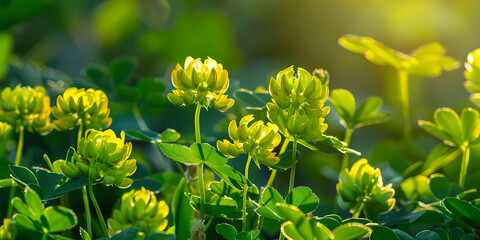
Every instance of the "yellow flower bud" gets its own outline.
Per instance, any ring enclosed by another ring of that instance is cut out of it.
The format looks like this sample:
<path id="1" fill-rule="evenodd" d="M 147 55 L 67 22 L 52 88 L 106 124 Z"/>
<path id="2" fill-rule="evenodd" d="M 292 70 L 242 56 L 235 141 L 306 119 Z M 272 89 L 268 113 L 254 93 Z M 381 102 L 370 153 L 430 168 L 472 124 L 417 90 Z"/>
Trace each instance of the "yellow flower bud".
<path id="1" fill-rule="evenodd" d="M 63 174 L 69 177 L 85 176 L 89 176 L 95 181 L 101 180 L 107 185 L 113 184 L 121 188 L 129 187 L 133 181 L 129 178 L 136 170 L 136 159 L 128 159 L 132 150 L 131 143 L 125 143 L 125 135 L 122 130 L 121 137 L 117 138 L 115 134 L 112 130 L 101 131 L 90 129 L 85 132 L 85 137 L 80 140 L 78 147 L 71 159 L 61 160 L 55 162 L 53 167 L 60 168 Z"/>
<path id="2" fill-rule="evenodd" d="M 298 67 L 296 76 L 293 67 L 289 67 L 279 72 L 275 78 L 271 78 L 269 86 L 269 91 L 272 97 L 272 102 L 267 103 L 268 116 L 271 121 L 277 125 L 285 136 L 292 139 L 317 140 L 321 138 L 328 125 L 322 122 L 329 111 L 329 107 L 323 107 L 328 97 L 328 75 L 324 69 L 316 69 L 313 76 L 308 71 Z"/>
<path id="3" fill-rule="evenodd" d="M 219 141 L 217 143 L 217 147 L 221 153 L 230 158 L 235 157 L 243 153 L 248 153 L 259 167 L 259 163 L 269 166 L 278 162 L 279 160 L 272 151 L 280 143 L 281 139 L 277 125 L 268 122 L 265 126 L 264 121 L 257 121 L 250 124 L 250 122 L 254 120 L 253 115 L 245 115 L 240 121 L 238 127 L 235 120 L 232 120 L 229 125 L 229 135 L 233 141 L 233 144 L 227 140 Z"/>
<path id="4" fill-rule="evenodd" d="M 154 193 L 142 187 L 140 190 L 132 190 L 124 194 L 123 195 L 119 209 L 114 209 L 112 218 L 107 219 L 109 231 L 112 235 L 126 229 L 128 229 L 136 227 L 140 229 L 137 238 L 142 240 L 147 234 L 161 232 L 165 230 L 168 224 L 167 216 L 169 213 L 169 208 L 165 201 L 158 201 Z"/>
<path id="5" fill-rule="evenodd" d="M 13 220 L 8 218 L 4 218 L 3 220 L 3 224 L 4 225 L 0 226 L 0 240 L 8 240 L 15 239 L 17 231 L 16 225 L 14 224 Z"/>
<path id="6" fill-rule="evenodd" d="M 337 190 L 339 194 L 338 202 L 340 207 L 353 213 L 354 209 L 359 206 L 363 201 L 365 212 L 374 212 L 379 213 L 391 210 L 395 204 L 395 198 L 393 198 L 395 191 L 392 187 L 392 183 L 384 186 L 380 170 L 374 168 L 369 165 L 367 159 L 364 158 L 359 160 L 350 169 L 345 169 L 340 173 L 339 182 L 337 185 Z"/>
<path id="7" fill-rule="evenodd" d="M 53 115 L 57 118 L 53 122 L 55 126 L 59 131 L 63 131 L 71 129 L 78 125 L 82 124 L 85 129 L 102 129 L 106 128 L 111 124 L 112 120 L 109 116 L 110 110 L 108 107 L 108 99 L 106 95 L 103 91 L 90 88 L 86 90 L 84 88 L 78 89 L 73 87 L 67 89 L 63 94 L 57 97 L 57 106 L 53 108 Z"/>
<path id="8" fill-rule="evenodd" d="M 18 84 L 13 90 L 7 86 L 1 93 L 0 116 L 0 121 L 6 122 L 14 127 L 17 131 L 22 128 L 31 132 L 35 131 L 40 134 L 44 135 L 49 133 L 54 128 L 50 121 L 50 116 L 51 110 L 49 97 L 45 96 L 46 90 L 40 86 L 32 88 L 30 86 L 22 87 Z"/>
<path id="9" fill-rule="evenodd" d="M 224 70 L 222 65 L 210 58 L 206 59 L 203 64 L 200 59 L 194 59 L 191 57 L 187 57 L 183 69 L 178 63 L 171 76 L 173 85 L 176 89 L 167 95 L 168 99 L 174 104 L 184 106 L 192 104 L 199 104 L 206 108 L 211 106 L 220 111 L 225 111 L 231 108 L 234 103 L 234 99 L 228 99 L 228 95 L 224 95 L 229 85 L 228 71 Z"/>
<path id="10" fill-rule="evenodd" d="M 0 142 L 1 142 L 7 139 L 9 134 L 10 134 L 12 127 L 10 124 L 4 122 L 0 122 Z"/>

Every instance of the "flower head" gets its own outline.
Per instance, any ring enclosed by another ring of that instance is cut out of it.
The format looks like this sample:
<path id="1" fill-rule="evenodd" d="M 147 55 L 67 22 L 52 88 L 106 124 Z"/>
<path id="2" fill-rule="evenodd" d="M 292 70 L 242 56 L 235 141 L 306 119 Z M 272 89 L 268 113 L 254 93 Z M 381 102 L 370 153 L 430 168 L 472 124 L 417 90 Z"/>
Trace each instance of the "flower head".
<path id="1" fill-rule="evenodd" d="M 103 91 L 90 88 L 86 90 L 83 88 L 79 89 L 72 87 L 65 90 L 64 94 L 57 97 L 57 106 L 53 108 L 53 115 L 57 118 L 53 122 L 55 126 L 58 130 L 63 131 L 71 129 L 78 125 L 82 124 L 85 129 L 102 129 L 106 128 L 111 124 L 112 120 L 109 116 L 110 110 L 108 107 L 108 99 L 106 95 Z"/>
<path id="2" fill-rule="evenodd" d="M 224 95 L 229 85 L 228 71 L 224 70 L 222 65 L 210 58 L 206 59 L 203 64 L 200 59 L 194 59 L 191 57 L 187 57 L 183 69 L 178 63 L 172 74 L 172 81 L 173 85 L 176 89 L 169 93 L 167 97 L 173 104 L 185 106 L 192 104 L 199 104 L 207 109 L 210 105 L 220 111 L 225 111 L 232 107 L 234 103 L 234 99 L 227 99 L 228 95 Z"/>
<path id="3" fill-rule="evenodd" d="M 133 180 L 127 177 L 134 173 L 136 169 L 136 159 L 128 159 L 132 150 L 131 142 L 125 143 L 125 135 L 123 131 L 121 133 L 121 138 L 117 138 L 115 134 L 112 130 L 101 131 L 90 129 L 85 132 L 85 137 L 80 140 L 77 150 L 73 154 L 72 158 L 65 161 L 59 159 L 54 163 L 54 167 L 60 166 L 62 173 L 66 176 L 71 178 L 79 176 L 86 176 L 91 178 L 96 181 L 100 180 L 108 185 L 113 184 L 121 188 L 129 187 L 132 184 Z"/>
<path id="4" fill-rule="evenodd" d="M 17 231 L 16 225 L 14 224 L 13 220 L 8 218 L 4 218 L 3 220 L 3 224 L 4 225 L 0 226 L 0 240 L 6 240 L 15 239 Z"/>
<path id="5" fill-rule="evenodd" d="M 167 216 L 169 213 L 169 208 L 165 201 L 158 201 L 154 193 L 142 187 L 140 190 L 132 190 L 123 194 L 121 201 L 120 208 L 118 209 L 114 209 L 112 218 L 108 218 L 109 231 L 112 235 L 120 231 L 136 227 L 140 229 L 137 238 L 143 239 L 147 234 L 161 232 L 165 230 L 168 224 Z"/>
<path id="6" fill-rule="evenodd" d="M 232 144 L 229 140 L 217 141 L 217 149 L 228 157 L 235 157 L 243 153 L 249 154 L 258 166 L 261 163 L 268 166 L 272 165 L 278 162 L 279 160 L 272 151 L 280 143 L 281 139 L 278 128 L 275 124 L 269 123 L 265 125 L 263 121 L 250 122 L 254 120 L 253 115 L 247 115 L 241 119 L 238 125 L 235 120 L 231 121 L 228 128 L 229 135 L 233 142 Z"/>
<path id="7" fill-rule="evenodd" d="M 1 93 L 0 116 L 0 121 L 3 121 L 13 126 L 16 130 L 25 129 L 31 132 L 35 131 L 38 133 L 43 135 L 48 133 L 54 128 L 50 121 L 50 115 L 51 111 L 50 102 L 50 98 L 44 94 L 46 94 L 46 90 L 40 86 L 33 88 L 29 86 L 23 87 L 18 85 L 13 89 L 6 87 Z"/>
<path id="8" fill-rule="evenodd" d="M 366 212 L 374 212 L 379 213 L 389 211 L 395 204 L 395 198 L 393 198 L 395 191 L 392 187 L 392 183 L 384 186 L 380 170 L 374 168 L 369 165 L 367 159 L 363 158 L 354 163 L 350 170 L 345 168 L 340 174 L 337 186 L 337 190 L 339 194 L 338 202 L 339 206 L 352 212 L 353 212 L 358 203 L 364 203 L 364 208 Z"/>
<path id="9" fill-rule="evenodd" d="M 296 77 L 293 67 L 289 67 L 279 72 L 275 78 L 271 78 L 269 86 L 269 91 L 272 97 L 272 102 L 267 103 L 268 115 L 269 119 L 279 127 L 281 132 L 288 138 L 298 138 L 308 140 L 317 140 L 321 138 L 328 125 L 324 123 L 324 117 L 329 113 L 329 107 L 323 107 L 328 97 L 328 74 L 323 70 L 316 70 L 313 76 L 308 72 L 302 68 L 298 68 Z"/>
<path id="10" fill-rule="evenodd" d="M 11 131 L 12 127 L 10 124 L 4 122 L 0 122 L 0 142 L 4 141 L 8 136 Z"/>

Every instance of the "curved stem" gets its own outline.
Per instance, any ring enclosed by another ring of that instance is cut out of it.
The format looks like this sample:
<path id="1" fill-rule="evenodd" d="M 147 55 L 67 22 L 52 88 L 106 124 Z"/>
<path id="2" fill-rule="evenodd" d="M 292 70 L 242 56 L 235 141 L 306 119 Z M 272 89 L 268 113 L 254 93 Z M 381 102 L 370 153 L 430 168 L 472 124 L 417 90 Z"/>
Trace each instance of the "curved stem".
<path id="1" fill-rule="evenodd" d="M 215 217 L 211 216 L 210 216 L 208 221 L 206 225 L 205 226 L 205 231 L 208 230 L 208 229 L 212 223 Z"/>
<path id="2" fill-rule="evenodd" d="M 24 128 L 22 127 L 20 127 L 19 134 L 19 139 L 17 145 L 17 150 L 15 159 L 14 164 L 14 166 L 20 166 L 21 158 L 23 149 L 24 137 Z"/>
<path id="3" fill-rule="evenodd" d="M 399 70 L 398 73 L 398 80 L 399 86 L 398 86 L 400 93 L 400 99 L 402 115 L 404 128 L 404 139 L 407 143 L 408 142 L 410 141 L 410 137 L 411 131 L 409 120 L 410 122 L 410 114 L 409 99 L 408 78 L 408 72 L 404 70 Z"/>
<path id="4" fill-rule="evenodd" d="M 96 199 L 94 195 L 92 184 L 92 180 L 89 175 L 89 180 L 88 187 L 90 198 L 96 211 L 101 226 L 105 237 L 110 238 L 108 231 L 103 215 Z"/>
<path id="5" fill-rule="evenodd" d="M 349 128 L 347 128 L 345 133 L 344 142 L 346 143 L 346 147 L 349 147 L 351 139 L 352 133 L 353 133 L 353 129 Z M 344 169 L 348 167 L 348 158 L 347 156 L 343 156 L 342 163 L 340 170 L 340 172 L 344 170 Z"/>
<path id="6" fill-rule="evenodd" d="M 460 174 L 459 180 L 459 184 L 462 189 L 464 189 L 465 181 L 468 167 L 469 161 L 470 151 L 470 147 L 466 146 L 463 152 L 462 159 Z"/>
<path id="7" fill-rule="evenodd" d="M 297 139 L 295 138 L 293 142 L 292 161 L 291 171 L 290 175 L 289 190 L 289 195 L 293 190 L 294 183 L 296 164 L 296 155 L 297 143 Z M 292 204 L 292 198 L 289 198 L 287 204 Z"/>
<path id="8" fill-rule="evenodd" d="M 242 231 L 247 231 L 247 220 L 246 218 L 247 214 L 246 210 L 247 204 L 248 184 L 249 183 L 245 183 L 244 185 L 243 192 L 243 199 L 242 218 L 243 222 L 242 223 Z M 248 157 L 246 164 L 245 171 L 245 177 L 248 181 L 249 170 L 249 166 L 251 161 L 251 157 L 249 154 Z"/>
<path id="9" fill-rule="evenodd" d="M 362 200 L 361 202 L 357 202 L 356 206 L 354 210 L 353 216 L 351 217 L 356 218 L 358 218 L 359 217 L 362 210 L 363 210 L 364 203 Z"/>
<path id="10" fill-rule="evenodd" d="M 132 106 L 132 112 L 135 119 L 138 125 L 141 130 L 148 130 L 148 127 L 144 119 L 141 114 L 138 106 L 137 103 L 134 103 Z"/>
<path id="11" fill-rule="evenodd" d="M 200 194 L 201 212 L 201 219 L 204 220 L 205 216 L 205 193 L 204 184 L 203 171 L 204 163 L 200 163 L 198 166 L 197 170 L 198 182 L 198 186 Z"/>
<path id="12" fill-rule="evenodd" d="M 85 212 L 85 216 L 87 227 L 87 231 L 90 236 L 92 236 L 92 227 L 91 214 L 90 210 L 88 197 L 87 190 L 87 186 L 83 186 L 82 189 L 82 196 L 84 204 Z"/>
<path id="13" fill-rule="evenodd" d="M 14 162 L 14 166 L 20 166 L 22 151 L 23 151 L 24 135 L 24 128 L 22 127 L 20 127 L 19 132 L 19 138 L 17 144 L 17 149 L 15 158 Z M 13 207 L 11 203 L 11 200 L 14 198 L 16 190 L 16 185 L 13 185 L 10 190 L 8 205 L 7 212 L 7 218 L 11 218 L 13 214 Z"/>

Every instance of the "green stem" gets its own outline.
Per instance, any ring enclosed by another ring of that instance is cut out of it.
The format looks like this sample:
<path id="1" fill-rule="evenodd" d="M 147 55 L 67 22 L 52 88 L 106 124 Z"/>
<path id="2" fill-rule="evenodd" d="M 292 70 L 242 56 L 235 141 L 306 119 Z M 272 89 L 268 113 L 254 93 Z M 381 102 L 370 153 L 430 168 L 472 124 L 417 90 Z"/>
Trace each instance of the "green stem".
<path id="1" fill-rule="evenodd" d="M 82 189 L 82 196 L 84 204 L 85 211 L 85 215 L 87 227 L 87 231 L 90 236 L 92 236 L 92 227 L 91 214 L 90 210 L 88 197 L 87 190 L 87 186 L 83 186 Z"/>
<path id="2" fill-rule="evenodd" d="M 408 72 L 404 70 L 399 70 L 398 73 L 398 80 L 399 86 L 398 86 L 400 93 L 400 99 L 401 107 L 404 129 L 404 139 L 406 142 L 410 142 L 411 133 L 410 122 L 409 124 L 410 118 L 409 93 L 408 80 Z"/>
<path id="3" fill-rule="evenodd" d="M 141 130 L 148 130 L 148 127 L 140 112 L 138 105 L 136 103 L 132 105 L 132 111 L 134 118 L 135 118 L 138 125 Z"/>
<path id="4" fill-rule="evenodd" d="M 197 170 L 198 186 L 200 193 L 201 213 L 201 219 L 204 220 L 205 218 L 205 191 L 204 184 L 203 163 L 199 163 Z M 200 118 L 201 106 L 202 105 L 197 103 L 195 114 L 194 122 L 195 128 L 195 135 L 196 141 L 197 143 L 201 143 L 200 127 L 199 121 L 200 123 Z"/>
<path id="5" fill-rule="evenodd" d="M 92 184 L 92 179 L 89 175 L 89 181 L 88 185 L 89 195 L 97 214 L 101 226 L 105 237 L 110 238 L 108 231 L 103 215 L 96 199 L 94 195 Z"/>
<path id="6" fill-rule="evenodd" d="M 48 238 L 48 234 L 47 233 L 43 233 L 42 236 L 42 240 L 47 240 Z"/>
<path id="7" fill-rule="evenodd" d="M 463 152 L 462 159 L 460 174 L 459 180 L 459 184 L 462 189 L 464 189 L 466 176 L 469 162 L 470 153 L 470 149 L 467 145 L 464 150 Z"/>
<path id="8" fill-rule="evenodd" d="M 292 161 L 291 171 L 290 175 L 289 190 L 289 195 L 293 190 L 294 183 L 296 164 L 296 155 L 297 143 L 297 139 L 295 138 L 293 142 Z M 289 198 L 288 200 L 288 204 L 292 204 L 292 198 Z"/>
<path id="9" fill-rule="evenodd" d="M 352 133 L 353 133 L 353 129 L 349 128 L 347 128 L 345 133 L 344 142 L 346 143 L 346 147 L 349 147 L 351 139 Z M 340 170 L 340 172 L 344 170 L 344 169 L 348 167 L 348 158 L 347 156 L 343 156 L 342 163 Z"/>
<path id="10" fill-rule="evenodd" d="M 204 220 L 205 216 L 205 195 L 204 182 L 203 171 L 204 163 L 200 163 L 198 166 L 197 171 L 198 182 L 198 186 L 200 194 L 201 212 L 201 219 Z"/>
<path id="11" fill-rule="evenodd" d="M 19 134 L 19 139 L 17 145 L 17 150 L 15 159 L 14 164 L 14 166 L 20 166 L 21 159 L 23 147 L 24 141 L 24 128 L 22 127 L 20 127 Z"/>
<path id="12" fill-rule="evenodd" d="M 278 170 L 272 169 L 272 171 L 268 181 L 266 185 L 266 188 L 271 187 L 275 178 L 277 171 Z"/>
<path id="13" fill-rule="evenodd" d="M 201 109 L 201 105 L 199 104 L 198 103 L 196 107 L 195 118 L 195 135 L 196 141 L 197 143 L 201 143 L 201 139 L 200 130 L 199 122 Z"/>
<path id="14" fill-rule="evenodd" d="M 247 204 L 248 184 L 246 183 L 244 184 L 243 193 L 243 199 L 242 218 L 243 222 L 242 223 L 242 231 L 247 231 L 247 217 L 246 219 L 247 214 L 246 210 Z M 251 161 L 251 157 L 249 154 L 248 157 L 246 164 L 245 171 L 245 177 L 248 181 L 249 170 L 249 166 Z"/>
<path id="15" fill-rule="evenodd" d="M 362 210 L 363 210 L 364 203 L 362 200 L 361 202 L 357 202 L 356 206 L 354 210 L 353 216 L 351 217 L 356 218 L 358 218 L 359 217 Z"/>
<path id="16" fill-rule="evenodd" d="M 212 223 L 215 217 L 211 216 L 210 216 L 208 221 L 206 225 L 205 226 L 205 230 L 206 232 Z"/>
<path id="17" fill-rule="evenodd" d="M 20 127 L 19 132 L 19 139 L 17 143 L 17 149 L 15 158 L 14 162 L 14 166 L 20 166 L 22 152 L 23 148 L 24 138 L 24 128 L 22 127 Z M 11 202 L 15 195 L 16 189 L 16 185 L 13 185 L 10 191 L 8 204 L 7 213 L 7 218 L 11 218 L 13 214 L 13 206 L 11 203 Z"/>

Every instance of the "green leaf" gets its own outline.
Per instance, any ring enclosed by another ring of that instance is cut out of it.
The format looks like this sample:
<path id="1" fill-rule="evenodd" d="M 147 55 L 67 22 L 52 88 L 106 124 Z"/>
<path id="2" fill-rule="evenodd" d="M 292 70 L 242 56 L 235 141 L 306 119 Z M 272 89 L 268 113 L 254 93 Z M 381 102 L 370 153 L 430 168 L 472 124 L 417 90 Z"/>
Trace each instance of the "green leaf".
<path id="1" fill-rule="evenodd" d="M 60 174 L 54 173 L 39 169 L 40 170 L 36 170 L 36 175 L 39 186 L 41 187 L 45 196 L 49 196 L 49 195 L 56 187 L 58 183 L 62 180 L 63 176 L 64 175 Z"/>
<path id="2" fill-rule="evenodd" d="M 427 230 L 422 230 L 424 231 L 419 232 L 415 237 L 416 240 L 441 240 L 440 236 L 435 232 Z"/>
<path id="3" fill-rule="evenodd" d="M 479 112 L 471 108 L 466 108 L 462 111 L 461 116 L 462 125 L 463 133 L 463 139 L 466 141 L 473 141 L 477 139 L 479 135 L 480 130 L 479 117 Z"/>
<path id="4" fill-rule="evenodd" d="M 283 220 L 283 218 L 279 216 L 275 213 L 269 208 L 265 206 L 261 206 L 257 208 L 256 207 L 255 211 L 257 214 L 266 218 L 281 221 L 279 220 Z"/>
<path id="5" fill-rule="evenodd" d="M 235 240 L 235 236 L 237 235 L 236 229 L 232 226 L 228 224 L 224 223 L 220 224 L 217 224 L 215 228 L 217 233 L 227 240 Z"/>
<path id="6" fill-rule="evenodd" d="M 131 57 L 127 56 L 128 57 L 122 57 L 114 59 L 110 64 L 109 67 L 114 85 L 117 87 L 123 85 L 125 85 L 127 81 L 132 75 L 133 74 L 138 63 L 138 61 L 135 57 Z"/>
<path id="7" fill-rule="evenodd" d="M 445 132 L 451 137 L 448 139 L 444 139 L 451 141 L 456 144 L 460 145 L 464 142 L 458 142 L 458 140 L 463 139 L 463 133 L 460 119 L 456 112 L 449 108 L 438 108 L 434 114 L 435 121 L 440 125 L 444 132 Z"/>
<path id="8" fill-rule="evenodd" d="M 25 215 L 20 214 L 16 214 L 13 217 L 13 221 L 14 219 L 15 223 L 24 228 L 31 230 L 37 231 L 41 231 L 41 229 L 37 229 L 36 226 L 36 224 L 29 218 Z"/>
<path id="9" fill-rule="evenodd" d="M 78 223 L 77 218 L 74 212 L 71 210 L 61 206 L 58 206 L 54 207 L 47 207 L 45 210 L 45 215 L 48 220 L 49 226 L 50 226 L 49 231 L 49 233 L 61 232 L 72 228 Z"/>
<path id="10" fill-rule="evenodd" d="M 333 106 L 345 124 L 347 128 L 353 128 L 355 124 L 353 117 L 355 113 L 355 100 L 351 92 L 345 89 L 335 89 L 331 92 L 330 97 L 330 102 Z"/>
<path id="11" fill-rule="evenodd" d="M 2 81 L 7 72 L 7 68 L 9 61 L 13 45 L 13 39 L 12 35 L 10 31 L 1 31 L 0 29 L 0 82 Z"/>
<path id="12" fill-rule="evenodd" d="M 185 164 L 199 164 L 203 162 L 203 160 L 195 156 L 190 149 L 184 146 L 176 144 L 162 143 L 161 142 L 160 146 L 165 155 L 174 160 Z"/>
<path id="13" fill-rule="evenodd" d="M 178 140 L 181 136 L 176 130 L 172 129 L 167 129 L 161 133 L 161 142 L 174 142 Z"/>
<path id="14" fill-rule="evenodd" d="M 221 197 L 217 195 L 214 195 L 207 204 L 206 202 L 205 205 L 205 214 L 212 216 L 219 216 L 226 215 L 233 212 L 237 209 L 238 205 L 237 205 L 236 201 L 231 198 L 227 197 Z M 201 205 L 200 201 L 200 197 L 191 194 L 187 194 L 188 198 L 189 196 L 191 206 L 199 211 L 200 211 Z"/>
<path id="15" fill-rule="evenodd" d="M 436 234 L 437 233 L 441 240 L 449 240 L 449 238 L 448 234 L 444 229 L 440 228 L 436 227 L 438 228 L 436 228 L 433 230 Z"/>
<path id="16" fill-rule="evenodd" d="M 456 184 L 450 182 L 446 177 L 439 175 L 430 179 L 430 183 L 429 183 L 431 191 L 437 198 L 442 199 L 448 197 L 454 197 L 458 194 L 462 192 L 461 188 Z"/>
<path id="17" fill-rule="evenodd" d="M 478 230 L 480 230 L 480 209 L 474 206 L 470 203 L 465 201 L 454 198 L 446 198 L 442 201 L 444 205 L 448 210 L 448 211 L 452 213 L 453 217 L 456 221 L 460 221 L 465 223 L 469 225 Z"/>
<path id="18" fill-rule="evenodd" d="M 32 211 L 33 214 L 37 216 L 39 216 L 43 213 L 44 209 L 43 208 L 43 204 L 38 194 L 29 188 L 27 188 L 24 194 L 25 201 L 27 205 Z"/>
<path id="19" fill-rule="evenodd" d="M 462 239 L 462 236 L 463 238 L 465 234 L 463 230 L 463 229 L 460 228 L 460 227 L 456 227 L 451 229 L 450 230 L 448 234 L 449 239 Z"/>
<path id="20" fill-rule="evenodd" d="M 335 239 L 341 239 L 348 240 L 357 239 L 366 235 L 370 233 L 371 232 L 370 228 L 362 224 L 358 223 L 347 223 L 349 224 L 344 224 L 334 229 L 332 232 L 335 237 Z"/>
<path id="21" fill-rule="evenodd" d="M 66 193 L 73 191 L 82 187 L 88 184 L 88 179 L 84 177 L 76 177 L 78 178 L 71 179 L 54 190 L 48 195 L 44 196 L 45 200 L 47 200 L 57 198 L 61 196 Z"/>
<path id="22" fill-rule="evenodd" d="M 31 183 L 39 185 L 38 184 L 37 180 L 34 174 L 28 168 L 21 166 L 17 166 L 9 165 L 9 167 L 12 173 L 16 180 L 17 180 L 22 184 L 24 185 L 33 184 Z"/>
<path id="23" fill-rule="evenodd" d="M 158 142 L 158 143 L 162 142 L 161 139 L 161 137 L 159 133 L 149 130 L 126 130 L 125 133 L 128 138 L 132 140 L 138 140 L 150 142 Z"/>
<path id="24" fill-rule="evenodd" d="M 82 240 L 92 240 L 92 239 L 86 230 L 81 227 L 78 229 L 80 230 L 80 234 L 82 238 Z"/>
<path id="25" fill-rule="evenodd" d="M 248 184 L 248 188 L 252 186 L 252 183 L 247 179 L 239 172 L 231 167 L 232 166 L 224 165 L 220 166 L 212 164 L 211 164 L 207 162 L 207 166 L 217 175 L 229 185 L 239 190 L 243 190 L 245 184 Z"/>
<path id="26" fill-rule="evenodd" d="M 192 223 L 194 219 L 195 213 L 194 209 L 190 206 L 190 202 L 188 197 L 183 193 L 191 193 L 186 183 L 185 178 L 182 179 L 177 186 L 177 188 L 175 191 L 174 196 L 171 207 L 173 216 L 174 218 L 175 232 L 177 239 L 182 240 L 186 240 L 190 238 L 190 230 L 192 226 Z"/>
<path id="27" fill-rule="evenodd" d="M 241 105 L 245 107 L 247 109 L 257 109 L 262 110 L 260 109 L 265 108 L 266 104 L 270 101 L 271 96 L 267 93 L 263 93 L 255 92 L 245 89 L 241 88 L 243 89 L 238 89 L 233 95 L 234 99 Z"/>
<path id="28" fill-rule="evenodd" d="M 315 220 L 319 222 L 330 230 L 332 230 L 341 225 L 341 221 L 340 223 L 337 219 L 330 217 L 325 216 L 317 219 Z"/>
<path id="29" fill-rule="evenodd" d="M 372 96 L 367 99 L 361 103 L 355 112 L 353 119 L 356 127 L 361 127 L 363 126 L 376 124 L 384 121 L 388 119 L 389 115 L 388 113 L 376 113 L 382 107 L 383 101 L 380 97 Z"/>
<path id="30" fill-rule="evenodd" d="M 422 168 L 422 174 L 427 176 L 435 172 L 439 169 L 445 166 L 454 160 L 460 157 L 463 151 L 459 148 L 453 148 L 447 145 L 443 144 L 438 144 L 432 149 L 427 158 Z"/>
<path id="31" fill-rule="evenodd" d="M 301 240 L 306 239 L 298 232 L 296 226 L 291 222 L 289 221 L 284 223 L 281 226 L 281 233 L 289 239 Z"/>
<path id="32" fill-rule="evenodd" d="M 74 240 L 74 239 L 67 237 L 56 234 L 48 234 L 48 236 L 56 240 Z"/>
<path id="33" fill-rule="evenodd" d="M 310 188 L 306 187 L 298 187 L 292 190 L 292 192 L 288 194 L 285 201 L 287 202 L 291 202 L 292 204 L 293 205 L 298 207 L 302 212 L 307 213 L 313 212 L 317 207 L 319 203 L 319 201 L 318 197 L 314 194 Z"/>
<path id="34" fill-rule="evenodd" d="M 251 232 L 242 232 L 238 233 L 235 237 L 235 240 L 252 240 L 254 239 L 250 233 Z"/>
<path id="35" fill-rule="evenodd" d="M 11 187 L 14 185 L 14 180 L 11 178 L 6 178 L 8 179 L 4 179 L 0 180 L 0 188 Z"/>
<path id="36" fill-rule="evenodd" d="M 400 239 L 395 232 L 391 229 L 387 227 L 379 225 L 373 224 L 368 224 L 368 225 L 372 230 L 372 232 L 370 238 L 372 240 L 381 240 L 385 239 L 394 240 L 400 240 Z"/>
<path id="37" fill-rule="evenodd" d="M 221 166 L 226 164 L 229 160 L 221 154 L 217 149 L 206 143 L 195 143 L 191 145 L 191 151 L 194 156 L 204 161 L 209 166 L 213 165 L 217 166 Z"/>
<path id="38" fill-rule="evenodd" d="M 278 208 L 277 210 L 276 204 L 279 203 L 285 203 L 283 198 L 278 191 L 271 187 L 270 187 L 263 189 L 261 196 L 261 200 L 264 206 L 256 210 L 258 214 L 259 214 L 265 217 L 277 220 L 282 220 L 282 219 L 279 215 Z"/>
<path id="39" fill-rule="evenodd" d="M 303 221 L 305 220 L 304 214 L 300 209 L 295 206 L 286 204 L 284 203 L 276 203 L 276 205 L 279 215 L 288 221 L 290 221 L 297 225 Z"/>
<path id="40" fill-rule="evenodd" d="M 401 230 L 397 229 L 393 229 L 393 230 L 395 233 L 400 239 L 401 240 L 415 240 L 415 238 L 414 238 L 405 232 Z"/>
<path id="41" fill-rule="evenodd" d="M 95 64 L 88 66 L 87 68 L 83 70 L 83 74 L 88 81 L 106 92 L 110 92 L 113 87 L 114 87 L 109 74 L 109 69 L 101 65 Z"/>

